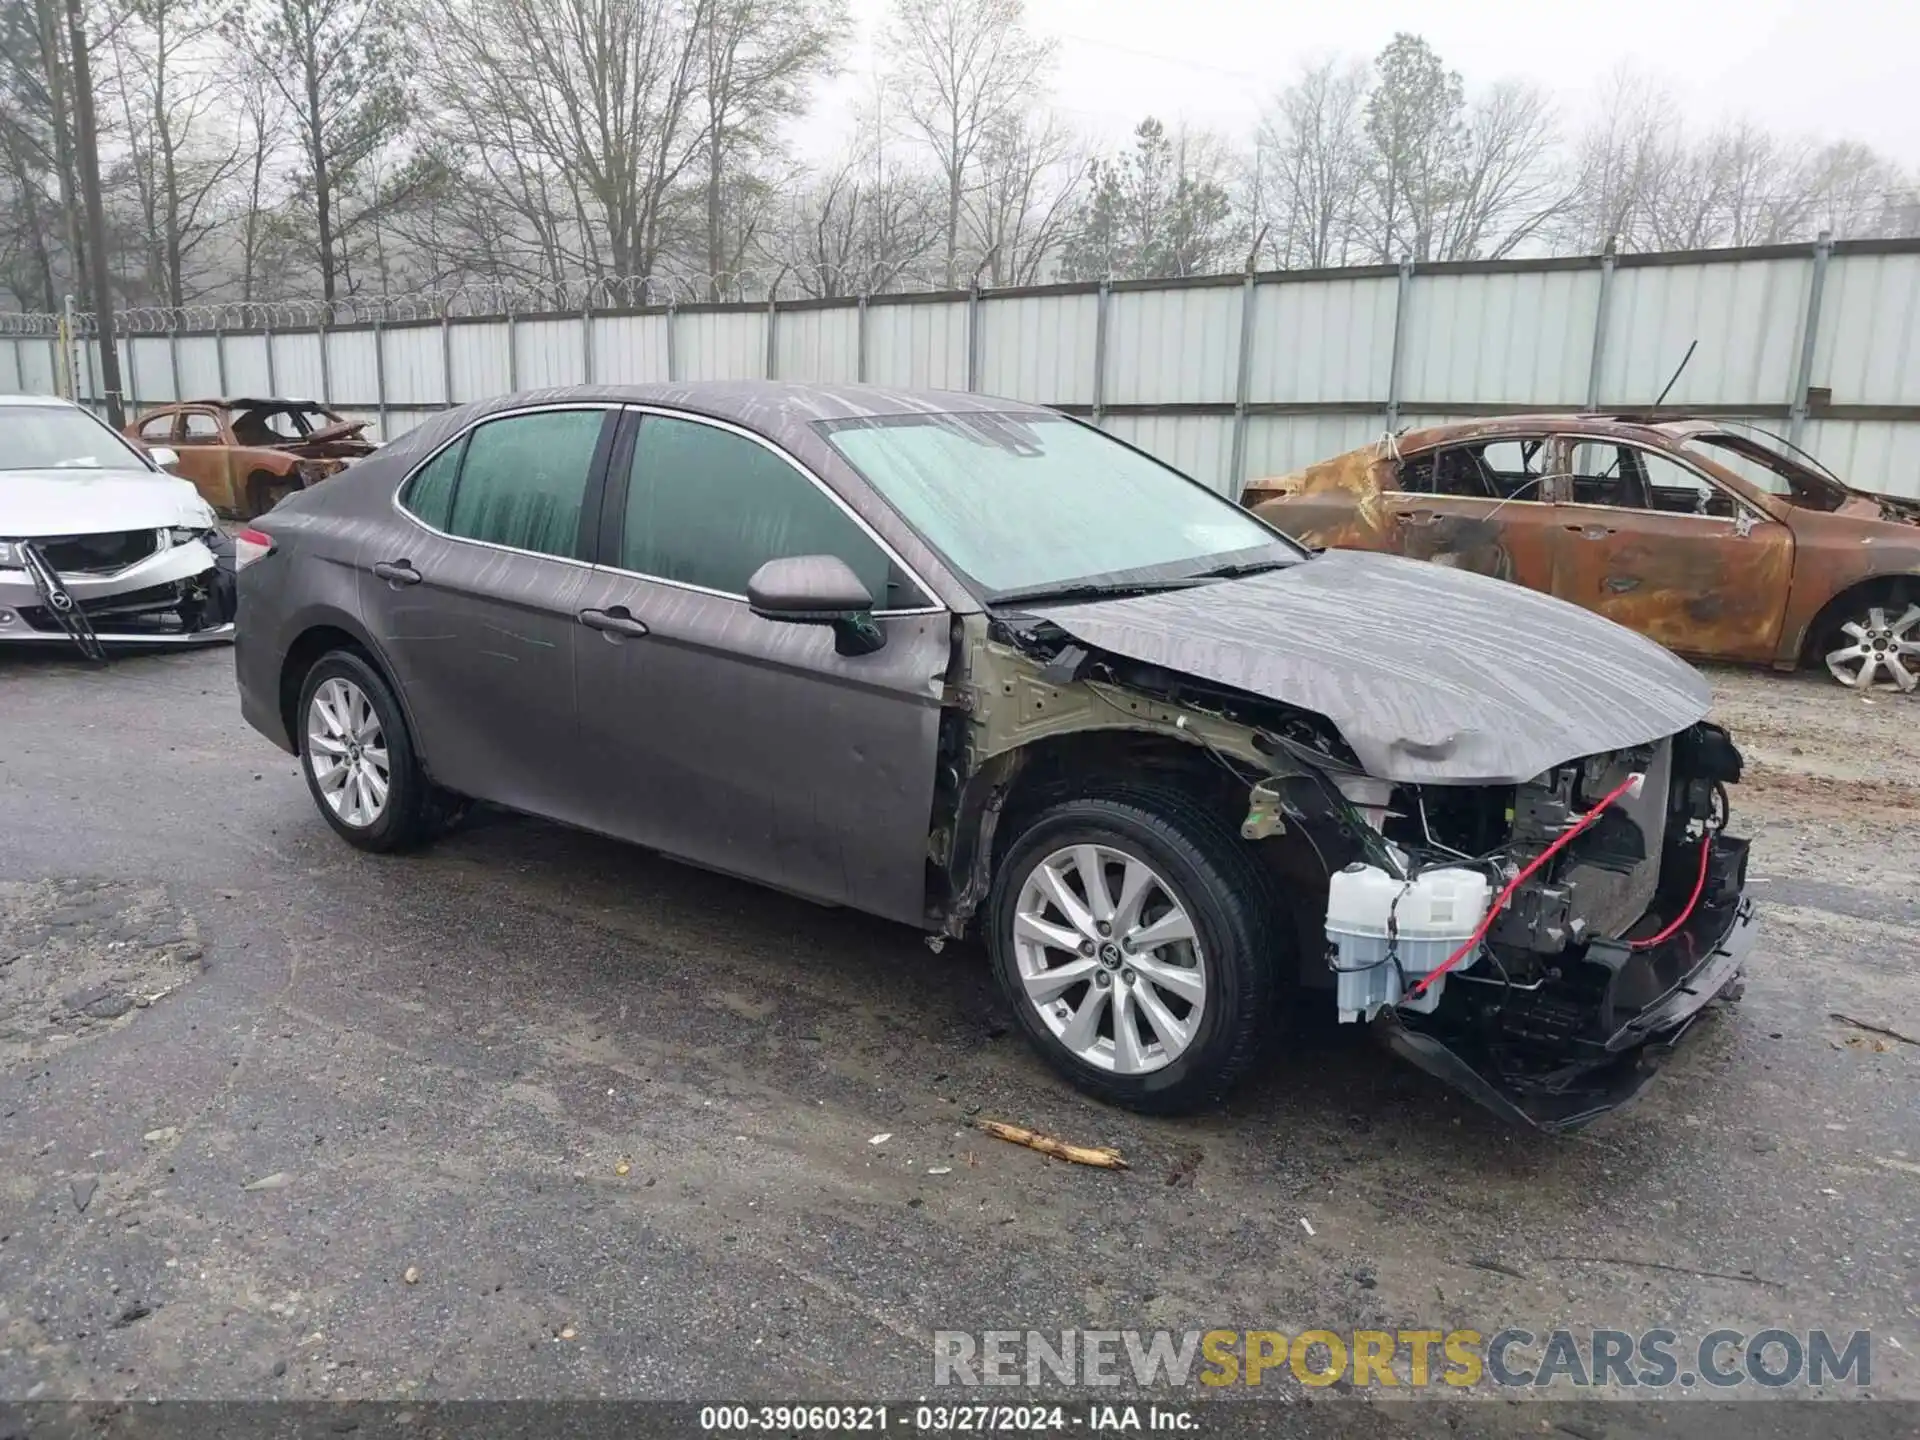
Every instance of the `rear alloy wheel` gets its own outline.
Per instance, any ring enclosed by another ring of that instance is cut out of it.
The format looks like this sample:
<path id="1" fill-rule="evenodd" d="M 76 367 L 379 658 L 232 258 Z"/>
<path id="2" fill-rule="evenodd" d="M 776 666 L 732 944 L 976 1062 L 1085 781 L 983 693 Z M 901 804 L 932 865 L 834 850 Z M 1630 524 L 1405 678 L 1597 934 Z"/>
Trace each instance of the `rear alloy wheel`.
<path id="1" fill-rule="evenodd" d="M 343 649 L 327 653 L 310 670 L 302 683 L 298 727 L 303 772 L 316 805 L 331 827 L 352 845 L 368 851 L 390 852 L 418 845 L 445 828 L 457 802 L 429 782 L 416 757 L 403 713 L 385 678 L 361 654 Z"/>
<path id="2" fill-rule="evenodd" d="M 1890 603 L 1872 605 L 1836 626 L 1824 657 L 1828 670 L 1841 684 L 1857 689 L 1914 691 L 1920 683 L 1920 606 L 1899 598 Z"/>
<path id="3" fill-rule="evenodd" d="M 1066 801 L 1039 814 L 1015 840 L 998 869 L 989 908 L 989 944 L 998 978 L 1022 1029 L 1049 1062 L 1076 1085 L 1106 1101 L 1165 1114 L 1192 1109 L 1219 1099 L 1243 1073 L 1278 1020 L 1274 999 L 1284 959 L 1272 941 L 1272 887 L 1242 840 L 1205 809 L 1176 792 L 1144 791 Z"/>

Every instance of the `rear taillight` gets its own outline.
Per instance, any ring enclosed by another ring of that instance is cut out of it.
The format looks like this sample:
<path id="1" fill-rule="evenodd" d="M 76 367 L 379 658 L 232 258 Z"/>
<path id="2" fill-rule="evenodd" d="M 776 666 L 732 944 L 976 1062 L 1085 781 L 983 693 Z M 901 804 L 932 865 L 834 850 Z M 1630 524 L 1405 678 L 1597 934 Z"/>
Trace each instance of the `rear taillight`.
<path id="1" fill-rule="evenodd" d="M 235 534 L 235 571 L 243 570 L 252 564 L 272 554 L 275 548 L 273 538 L 268 534 L 255 528 L 246 528 Z"/>

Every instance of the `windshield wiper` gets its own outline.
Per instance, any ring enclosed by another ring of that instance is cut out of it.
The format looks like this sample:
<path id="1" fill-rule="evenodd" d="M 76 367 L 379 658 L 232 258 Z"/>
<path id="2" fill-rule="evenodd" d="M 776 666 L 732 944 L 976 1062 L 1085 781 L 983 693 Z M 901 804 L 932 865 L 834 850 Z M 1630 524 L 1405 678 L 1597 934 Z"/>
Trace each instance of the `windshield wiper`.
<path id="1" fill-rule="evenodd" d="M 1234 563 L 1224 565 L 1198 572 L 1191 579 L 1225 579 L 1238 578 L 1282 568 L 1287 568 L 1298 563 L 1299 559 L 1287 558 Z"/>
<path id="2" fill-rule="evenodd" d="M 1099 583 L 1072 583 L 1003 593 L 994 596 L 990 603 L 995 606 L 1041 601 L 1068 601 L 1103 598 L 1114 598 L 1188 588 L 1203 582 L 1205 577 L 1184 576 L 1165 579 Z"/>

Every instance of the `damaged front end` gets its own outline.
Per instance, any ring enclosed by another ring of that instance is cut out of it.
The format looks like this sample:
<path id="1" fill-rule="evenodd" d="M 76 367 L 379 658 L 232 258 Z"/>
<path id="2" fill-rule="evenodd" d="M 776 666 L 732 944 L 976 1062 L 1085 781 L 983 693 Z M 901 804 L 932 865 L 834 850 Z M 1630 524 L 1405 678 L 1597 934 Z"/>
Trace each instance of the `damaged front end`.
<path id="1" fill-rule="evenodd" d="M 236 604 L 232 540 L 216 529 L 164 527 L 0 540 L 0 642 L 69 643 L 93 661 L 105 660 L 108 645 L 196 644 L 231 638 Z"/>
<path id="2" fill-rule="evenodd" d="M 1748 841 L 1727 834 L 1727 785 L 1738 780 L 1742 759 L 1723 729 L 1702 721 L 1666 741 L 1561 765 L 1523 785 L 1440 793 L 1440 787 L 1394 787 L 1376 817 L 1387 860 L 1401 866 L 1376 892 L 1389 897 L 1378 943 L 1346 914 L 1329 913 L 1330 963 L 1341 972 L 1372 962 L 1382 976 L 1364 1009 L 1343 1008 L 1343 1018 L 1373 1020 L 1392 1050 L 1502 1115 L 1550 1130 L 1574 1129 L 1632 1098 L 1651 1077 L 1659 1061 L 1713 999 L 1737 992 L 1756 926 L 1753 904 L 1744 895 Z M 1435 875 L 1484 877 L 1488 902 L 1476 913 L 1446 916 L 1445 957 L 1435 962 L 1431 908 L 1403 944 L 1395 906 L 1417 910 Z M 1335 891 L 1373 867 L 1363 860 L 1334 878 Z"/>

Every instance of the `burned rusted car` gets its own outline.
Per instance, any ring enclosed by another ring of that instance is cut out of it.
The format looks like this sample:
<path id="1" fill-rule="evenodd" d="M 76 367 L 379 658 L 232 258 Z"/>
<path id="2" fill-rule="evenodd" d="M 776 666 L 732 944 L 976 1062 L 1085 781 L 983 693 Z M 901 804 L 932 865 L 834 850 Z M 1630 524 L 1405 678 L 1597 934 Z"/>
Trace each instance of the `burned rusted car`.
<path id="1" fill-rule="evenodd" d="M 377 449 L 364 421 L 353 421 L 332 410 L 301 400 L 241 397 L 176 403 L 145 412 L 125 432 L 146 446 L 171 448 L 179 457 L 173 471 L 192 482 L 209 504 L 226 517 L 248 519 L 267 512 L 284 496 L 328 477 Z"/>
<path id="2" fill-rule="evenodd" d="M 1493 576 L 1557 596 L 1638 631 L 1688 657 L 1791 668 L 1822 663 L 1843 685 L 1912 691 L 1920 684 L 1920 501 L 1856 491 L 1788 444 L 1719 422 L 1588 415 L 1521 415 L 1438 426 L 1395 435 L 1284 477 L 1254 481 L 1241 500 L 1263 518 L 1315 546 L 1389 552 Z"/>
<path id="3" fill-rule="evenodd" d="M 1020 1027 L 1050 1063 L 1094 1095 L 1147 1110 L 1187 1110 L 1221 1095 L 1306 1003 L 1371 1026 L 1400 1053 L 1504 1114 L 1554 1128 L 1579 1125 L 1640 1089 L 1660 1052 L 1715 999 L 1734 992 L 1757 930 L 1727 796 L 1742 767 L 1699 675 L 1665 649 L 1580 609 L 1479 576 L 1372 554 L 1307 551 L 1226 498 L 1091 426 L 1031 405 L 967 394 L 730 382 L 538 391 L 451 410 L 241 531 L 237 676 L 244 718 L 299 761 L 320 816 L 352 846 L 394 852 L 430 840 L 469 799 L 534 813 L 813 899 L 985 944 Z"/>

